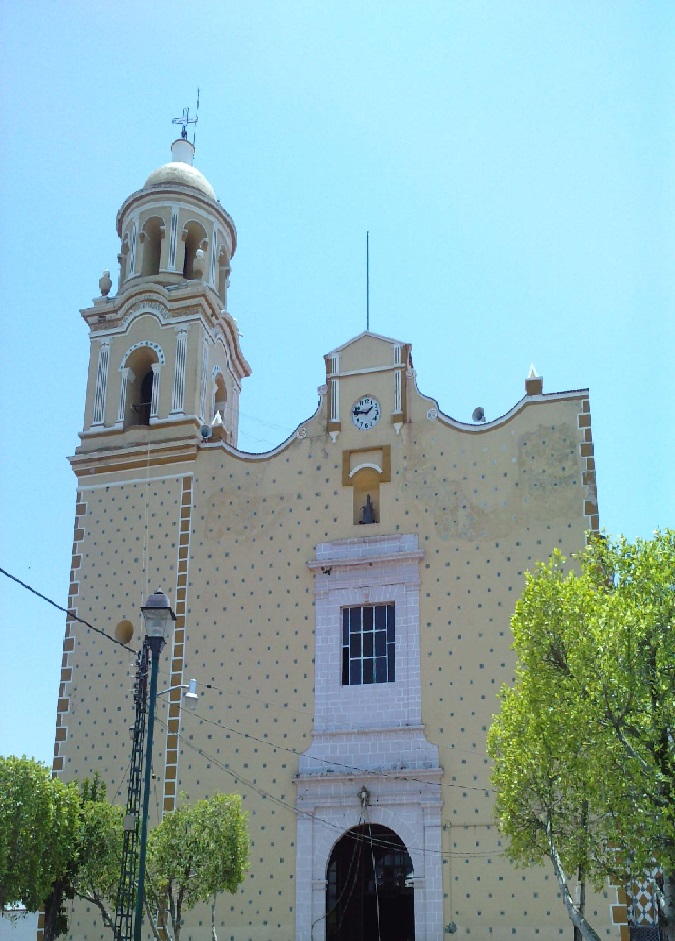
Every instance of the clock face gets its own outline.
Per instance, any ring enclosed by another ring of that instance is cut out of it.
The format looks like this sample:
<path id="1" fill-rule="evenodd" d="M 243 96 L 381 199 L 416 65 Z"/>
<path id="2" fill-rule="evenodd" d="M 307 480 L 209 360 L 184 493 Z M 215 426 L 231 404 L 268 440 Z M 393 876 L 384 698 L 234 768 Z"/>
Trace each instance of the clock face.
<path id="1" fill-rule="evenodd" d="M 352 421 L 355 427 L 360 430 L 367 430 L 373 428 L 377 423 L 381 416 L 381 407 L 379 401 L 375 398 L 371 396 L 363 396 L 354 403 L 351 409 L 351 415 Z"/>

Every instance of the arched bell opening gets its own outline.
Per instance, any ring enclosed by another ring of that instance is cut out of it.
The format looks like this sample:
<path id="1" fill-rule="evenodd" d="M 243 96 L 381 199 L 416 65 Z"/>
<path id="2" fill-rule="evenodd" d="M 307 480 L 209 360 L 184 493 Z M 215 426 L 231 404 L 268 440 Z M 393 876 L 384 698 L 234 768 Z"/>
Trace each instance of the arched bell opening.
<path id="1" fill-rule="evenodd" d="M 384 826 L 366 824 L 350 829 L 334 846 L 327 868 L 326 913 L 326 941 L 376 941 L 380 938 L 389 941 L 415 941 L 413 866 L 405 844 L 394 831 Z"/>
<path id="2" fill-rule="evenodd" d="M 182 236 L 185 246 L 182 275 L 187 280 L 201 279 L 204 275 L 206 262 L 205 254 L 208 244 L 205 228 L 199 223 L 193 221 L 187 224 L 183 230 Z M 198 256 L 197 252 L 201 250 L 202 255 Z"/>
<path id="3" fill-rule="evenodd" d="M 156 354 L 150 347 L 142 347 L 134 352 L 128 359 L 129 379 L 133 381 L 127 385 L 127 397 L 124 423 L 125 427 L 144 425 L 150 425 L 150 419 L 156 416 L 158 384 L 158 359 Z"/>
<path id="4" fill-rule="evenodd" d="M 357 470 L 352 479 L 353 493 L 353 524 L 367 525 L 380 522 L 380 470 L 373 467 L 368 466 Z"/>
<path id="5" fill-rule="evenodd" d="M 165 231 L 164 220 L 158 216 L 147 219 L 140 234 L 140 240 L 142 248 L 142 254 L 141 277 L 149 277 L 159 274 L 161 259 L 162 241 Z"/>

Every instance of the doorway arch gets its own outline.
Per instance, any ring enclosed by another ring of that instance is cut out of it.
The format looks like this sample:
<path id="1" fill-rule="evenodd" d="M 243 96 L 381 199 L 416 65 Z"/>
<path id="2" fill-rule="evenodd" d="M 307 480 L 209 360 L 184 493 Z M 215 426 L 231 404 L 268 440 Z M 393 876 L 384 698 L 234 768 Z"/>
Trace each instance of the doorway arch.
<path id="1" fill-rule="evenodd" d="M 326 941 L 415 941 L 413 866 L 411 858 L 403 841 L 393 830 L 379 824 L 366 824 L 349 829 L 334 846 L 327 866 L 326 909 Z"/>

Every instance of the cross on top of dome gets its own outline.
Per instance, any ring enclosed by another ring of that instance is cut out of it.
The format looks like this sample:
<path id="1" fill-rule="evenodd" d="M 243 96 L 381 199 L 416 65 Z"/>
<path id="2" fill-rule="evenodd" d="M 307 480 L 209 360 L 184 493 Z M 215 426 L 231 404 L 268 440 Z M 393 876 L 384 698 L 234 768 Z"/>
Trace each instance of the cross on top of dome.
<path id="1" fill-rule="evenodd" d="M 189 118 L 189 107 L 184 107 L 181 117 L 172 119 L 172 124 L 181 126 L 181 137 L 183 140 L 187 140 L 187 127 L 191 124 L 196 125 L 198 121 L 199 102 L 200 90 L 198 87 L 197 92 L 197 100 L 195 118 Z M 194 143 L 194 135 L 193 136 L 193 145 Z"/>

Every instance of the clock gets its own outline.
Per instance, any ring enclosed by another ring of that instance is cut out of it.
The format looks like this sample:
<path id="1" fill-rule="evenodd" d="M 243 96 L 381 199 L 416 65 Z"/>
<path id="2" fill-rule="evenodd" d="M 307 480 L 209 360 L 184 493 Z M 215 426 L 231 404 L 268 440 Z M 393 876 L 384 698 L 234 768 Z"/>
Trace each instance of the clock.
<path id="1" fill-rule="evenodd" d="M 351 409 L 351 418 L 355 427 L 360 430 L 367 430 L 373 428 L 378 422 L 381 416 L 381 407 L 379 402 L 376 398 L 366 395 L 358 399 L 353 405 Z"/>

